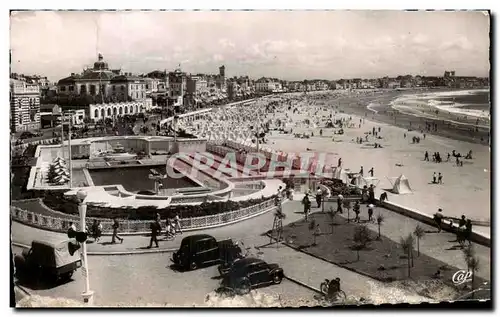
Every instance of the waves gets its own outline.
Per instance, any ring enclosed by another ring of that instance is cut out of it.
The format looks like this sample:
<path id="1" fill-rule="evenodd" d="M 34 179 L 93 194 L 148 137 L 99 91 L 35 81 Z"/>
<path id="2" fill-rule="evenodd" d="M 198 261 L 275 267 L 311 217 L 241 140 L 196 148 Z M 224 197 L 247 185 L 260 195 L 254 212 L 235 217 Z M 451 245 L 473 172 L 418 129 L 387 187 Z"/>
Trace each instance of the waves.
<path id="1" fill-rule="evenodd" d="M 414 116 L 426 118 L 443 120 L 457 124 L 474 125 L 485 128 L 489 128 L 491 118 L 489 103 L 463 103 L 457 102 L 457 100 L 472 101 L 477 94 L 482 100 L 490 91 L 484 89 L 480 90 L 468 90 L 456 91 L 436 92 L 417 94 L 409 94 L 398 97 L 390 103 L 390 107 L 402 113 Z"/>

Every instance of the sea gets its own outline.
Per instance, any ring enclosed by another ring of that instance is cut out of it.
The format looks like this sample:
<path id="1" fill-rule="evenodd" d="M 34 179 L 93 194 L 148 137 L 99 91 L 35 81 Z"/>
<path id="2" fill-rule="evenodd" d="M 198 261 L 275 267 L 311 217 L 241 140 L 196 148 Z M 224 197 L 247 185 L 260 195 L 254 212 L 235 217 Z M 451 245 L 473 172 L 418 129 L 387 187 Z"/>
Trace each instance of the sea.
<path id="1" fill-rule="evenodd" d="M 476 89 L 472 90 L 462 90 L 444 91 L 428 92 L 416 94 L 406 94 L 399 97 L 391 102 L 391 107 L 405 113 L 420 116 L 436 117 L 440 112 L 444 112 L 455 115 L 457 120 L 464 119 L 470 119 L 475 118 L 483 121 L 490 121 L 491 117 L 490 110 L 491 110 L 490 95 L 489 89 Z"/>

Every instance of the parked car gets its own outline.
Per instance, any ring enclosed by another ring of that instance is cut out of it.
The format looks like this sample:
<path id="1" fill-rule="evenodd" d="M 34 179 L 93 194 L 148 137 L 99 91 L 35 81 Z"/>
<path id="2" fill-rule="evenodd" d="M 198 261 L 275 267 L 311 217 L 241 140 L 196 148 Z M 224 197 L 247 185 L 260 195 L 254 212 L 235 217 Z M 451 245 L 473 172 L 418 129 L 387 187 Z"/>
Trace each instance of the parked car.
<path id="1" fill-rule="evenodd" d="M 25 132 L 24 132 L 20 135 L 20 139 L 26 139 L 35 137 L 35 134 L 28 131 Z"/>
<path id="2" fill-rule="evenodd" d="M 205 266 L 214 265 L 227 262 L 232 262 L 234 257 L 237 256 L 238 250 L 241 255 L 241 249 L 235 245 L 231 239 L 229 239 L 218 241 L 212 236 L 205 234 L 198 234 L 183 238 L 179 250 L 173 254 L 171 261 L 180 268 L 194 270 L 200 267 Z"/>
<path id="3" fill-rule="evenodd" d="M 239 294 L 246 294 L 253 288 L 261 287 L 273 284 L 280 284 L 284 276 L 283 269 L 278 266 L 278 264 L 269 264 L 260 259 L 248 257 L 235 261 L 227 273 L 223 277 L 222 286 L 233 290 Z"/>
<path id="4" fill-rule="evenodd" d="M 41 278 L 45 278 L 51 281 L 65 280 L 69 280 L 77 269 L 83 265 L 78 253 L 70 254 L 69 250 L 70 240 L 57 243 L 53 243 L 34 240 L 29 250 L 23 250 L 22 254 L 14 256 L 14 262 L 16 270 L 16 276 L 20 279 L 27 279 L 31 278 L 38 280 Z"/>

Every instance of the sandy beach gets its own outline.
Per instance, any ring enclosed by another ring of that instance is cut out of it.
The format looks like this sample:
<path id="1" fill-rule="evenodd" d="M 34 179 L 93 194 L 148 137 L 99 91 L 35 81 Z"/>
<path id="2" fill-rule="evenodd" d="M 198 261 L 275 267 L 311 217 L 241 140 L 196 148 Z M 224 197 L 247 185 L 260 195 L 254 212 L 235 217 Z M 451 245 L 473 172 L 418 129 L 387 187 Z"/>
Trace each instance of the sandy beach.
<path id="1" fill-rule="evenodd" d="M 377 188 L 377 197 L 383 190 L 392 188 L 392 179 L 402 174 L 409 179 L 413 194 L 403 195 L 389 194 L 389 200 L 405 206 L 413 208 L 432 215 L 441 207 L 446 216 L 459 217 L 463 214 L 474 220 L 489 222 L 491 213 L 490 204 L 490 155 L 489 146 L 427 134 L 425 140 L 420 132 L 412 131 L 386 123 L 376 121 L 362 115 L 356 115 L 356 107 L 351 107 L 353 114 L 334 112 L 335 119 L 351 117 L 355 127 L 344 129 L 344 135 L 333 135 L 334 129 L 323 128 L 323 137 L 318 136 L 322 125 L 308 127 L 303 124 L 293 128 L 293 133 L 314 133 L 314 137 L 307 139 L 296 138 L 291 134 L 281 134 L 274 130 L 269 137 L 269 146 L 277 150 L 288 152 L 299 152 L 307 150 L 330 153 L 331 164 L 336 166 L 338 158 L 342 158 L 344 168 L 357 173 L 363 165 L 366 176 L 368 170 L 373 167 L 375 172 L 374 176 L 381 180 Z M 437 163 L 424 161 L 424 152 L 439 152 L 445 162 L 447 153 L 453 150 L 465 154 L 471 149 L 473 153 L 473 160 L 464 160 L 463 166 L 457 167 L 453 158 L 448 162 Z M 307 112 L 308 107 L 299 107 L 303 112 L 294 114 L 287 110 L 287 115 L 295 122 L 329 115 L 332 111 L 320 111 L 315 115 Z M 384 147 L 375 149 L 373 145 L 374 140 L 370 135 L 368 144 L 356 144 L 356 137 L 365 137 L 365 132 L 372 131 L 373 127 L 380 128 L 383 139 L 375 141 Z M 312 101 L 317 98 L 308 97 L 308 104 L 327 105 L 333 110 L 340 100 L 327 99 Z M 443 173 L 443 184 L 431 184 L 433 172 Z M 486 226 L 475 226 L 473 229 L 489 235 L 491 229 Z M 388 96 L 382 94 L 374 98 L 389 100 L 396 95 L 389 92 Z M 412 136 L 419 136 L 421 140 L 420 144 L 412 144 Z M 366 98 L 361 98 L 356 103 L 361 104 L 371 101 Z M 365 120 L 359 129 L 358 124 L 360 119 Z M 339 111 L 346 112 L 345 108 Z"/>

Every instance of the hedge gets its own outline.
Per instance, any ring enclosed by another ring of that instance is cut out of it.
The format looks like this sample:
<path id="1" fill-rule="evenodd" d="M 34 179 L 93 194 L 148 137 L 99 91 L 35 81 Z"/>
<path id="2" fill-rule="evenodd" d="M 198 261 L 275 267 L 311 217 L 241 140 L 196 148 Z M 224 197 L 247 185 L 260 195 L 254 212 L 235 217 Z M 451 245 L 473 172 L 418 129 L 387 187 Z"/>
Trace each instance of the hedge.
<path id="1" fill-rule="evenodd" d="M 163 219 L 173 216 L 178 213 L 181 218 L 197 217 L 217 214 L 240 209 L 258 204 L 270 198 L 262 198 L 260 199 L 252 199 L 245 201 L 222 201 L 203 203 L 199 205 L 177 205 L 165 208 L 158 208 L 154 206 L 146 206 L 134 208 L 130 207 L 117 208 L 113 207 L 106 207 L 90 204 L 87 207 L 87 216 L 90 217 L 111 219 L 116 218 L 132 220 L 154 220 L 158 212 Z M 76 200 L 64 196 L 64 191 L 47 191 L 44 195 L 43 201 L 45 205 L 54 210 L 73 215 L 78 215 L 78 206 Z"/>

